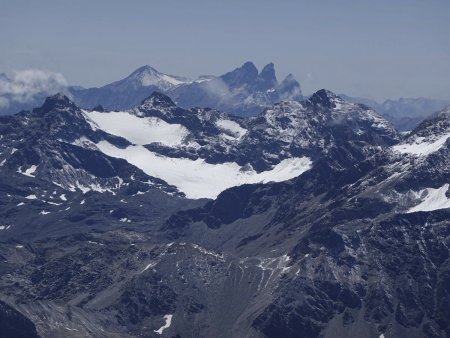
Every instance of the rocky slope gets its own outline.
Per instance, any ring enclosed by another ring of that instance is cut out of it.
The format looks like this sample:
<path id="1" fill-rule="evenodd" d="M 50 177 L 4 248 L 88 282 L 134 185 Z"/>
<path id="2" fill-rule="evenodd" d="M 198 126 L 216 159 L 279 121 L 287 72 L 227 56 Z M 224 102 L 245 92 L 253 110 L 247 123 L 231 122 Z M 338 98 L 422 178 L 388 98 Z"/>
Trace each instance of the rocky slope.
<path id="1" fill-rule="evenodd" d="M 280 102 L 254 118 L 241 119 L 211 109 L 180 109 L 168 97 L 156 93 L 129 111 L 111 112 L 81 110 L 63 96 L 50 97 L 42 108 L 0 120 L 2 214 L 0 300 L 33 323 L 42 337 L 399 337 L 450 337 L 449 210 L 449 157 L 450 115 L 448 109 L 436 114 L 403 139 L 381 116 L 365 106 L 347 102 L 323 89 L 304 102 Z M 150 160 L 139 162 L 132 155 L 137 149 Z M 208 196 L 214 186 L 214 199 L 196 199 Z M 275 183 L 273 177 L 285 177 Z"/>

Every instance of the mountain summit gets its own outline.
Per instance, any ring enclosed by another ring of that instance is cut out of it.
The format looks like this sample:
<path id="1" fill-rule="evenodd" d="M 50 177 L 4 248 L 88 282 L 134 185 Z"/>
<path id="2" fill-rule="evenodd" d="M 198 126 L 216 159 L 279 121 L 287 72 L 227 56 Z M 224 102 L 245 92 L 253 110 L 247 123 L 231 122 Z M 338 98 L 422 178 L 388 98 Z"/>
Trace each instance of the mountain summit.
<path id="1" fill-rule="evenodd" d="M 281 100 L 302 100 L 302 95 L 300 85 L 291 74 L 281 84 L 277 81 L 274 64 L 269 62 L 259 73 L 255 65 L 250 61 L 237 68 L 220 76 L 201 77 L 196 80 L 165 74 L 148 65 L 138 68 L 125 78 L 99 88 L 82 89 L 78 88 L 71 88 L 70 93 L 79 106 L 89 108 L 100 105 L 110 110 L 127 109 L 134 107 L 155 91 L 168 95 L 183 108 L 202 107 L 209 107 L 235 114 L 245 116 L 253 115 Z"/>
<path id="2" fill-rule="evenodd" d="M 117 89 L 122 85 L 125 87 L 130 86 L 134 86 L 138 87 L 142 86 L 147 87 L 154 86 L 158 88 L 163 91 L 168 90 L 178 85 L 190 82 L 191 80 L 184 78 L 165 74 L 158 71 L 150 66 L 146 65 L 137 69 L 126 78 L 109 85 Z"/>
<path id="3" fill-rule="evenodd" d="M 44 102 L 44 103 L 40 109 L 43 111 L 49 111 L 55 109 L 61 109 L 74 108 L 75 106 L 74 102 L 71 101 L 67 96 L 62 93 L 58 93 L 54 95 L 46 98 Z"/>
<path id="4" fill-rule="evenodd" d="M 258 86 L 260 90 L 268 90 L 276 87 L 278 83 L 277 80 L 275 72 L 275 68 L 273 63 L 268 63 L 262 70 L 259 74 L 258 77 Z"/>
<path id="5" fill-rule="evenodd" d="M 257 67 L 251 62 L 246 62 L 241 66 L 232 71 L 218 77 L 199 83 L 194 83 L 176 87 L 167 93 L 182 107 L 188 107 L 201 106 L 214 108 L 241 116 L 249 116 L 257 114 L 265 108 L 283 100 L 291 100 L 298 101 L 303 99 L 300 85 L 292 75 L 279 84 L 277 81 L 274 64 L 270 63 L 265 66 L 259 74 Z"/>
<path id="6" fill-rule="evenodd" d="M 336 101 L 343 101 L 341 98 L 334 93 L 330 91 L 325 89 L 321 89 L 314 93 L 308 100 L 316 104 L 322 105 L 328 108 L 332 108 L 336 106 Z"/>
<path id="7" fill-rule="evenodd" d="M 223 82 L 230 88 L 238 88 L 245 84 L 248 85 L 254 85 L 258 77 L 258 70 L 254 64 L 250 61 L 245 63 L 241 66 L 232 71 L 225 74 L 220 77 Z"/>

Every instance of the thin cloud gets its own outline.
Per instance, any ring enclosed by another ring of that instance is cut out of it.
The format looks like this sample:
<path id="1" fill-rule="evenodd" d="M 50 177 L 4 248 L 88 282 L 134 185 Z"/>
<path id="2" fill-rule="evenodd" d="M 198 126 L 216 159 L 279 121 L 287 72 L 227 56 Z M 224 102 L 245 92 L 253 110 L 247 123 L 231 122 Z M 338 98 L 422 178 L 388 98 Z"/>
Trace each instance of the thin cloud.
<path id="1" fill-rule="evenodd" d="M 38 69 L 27 69 L 25 70 L 15 71 L 11 77 L 1 76 L 0 79 L 0 106 L 7 107 L 13 102 L 26 103 L 34 99 L 35 95 L 40 94 L 50 95 L 62 90 L 67 87 L 67 82 L 61 73 L 59 73 Z"/>

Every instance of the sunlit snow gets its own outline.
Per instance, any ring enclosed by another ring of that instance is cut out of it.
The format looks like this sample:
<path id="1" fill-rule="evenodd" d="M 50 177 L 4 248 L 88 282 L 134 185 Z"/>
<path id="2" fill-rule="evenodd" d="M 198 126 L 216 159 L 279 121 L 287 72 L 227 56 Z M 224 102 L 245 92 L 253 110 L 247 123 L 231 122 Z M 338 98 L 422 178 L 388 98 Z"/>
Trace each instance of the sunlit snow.
<path id="1" fill-rule="evenodd" d="M 84 111 L 87 117 L 96 124 L 98 128 L 110 134 L 122 137 L 137 145 L 143 145 L 158 142 L 168 146 L 180 145 L 189 132 L 185 127 L 179 124 L 170 124 L 156 117 L 141 117 L 125 112 L 115 112 L 105 113 L 93 111 Z"/>
<path id="2" fill-rule="evenodd" d="M 174 185 L 189 198 L 197 199 L 200 198 L 215 198 L 219 193 L 228 188 L 248 183 L 265 183 L 273 181 L 278 182 L 287 180 L 298 176 L 311 168 L 311 160 L 306 157 L 285 159 L 270 170 L 258 173 L 252 169 L 246 171 L 236 163 L 232 162 L 217 164 L 211 164 L 206 162 L 202 159 L 193 160 L 185 158 L 172 158 L 159 155 L 148 150 L 145 147 L 136 145 L 122 149 L 118 148 L 106 141 L 101 141 L 97 145 L 100 151 L 109 156 L 124 159 L 142 170 L 149 175 L 155 177 L 160 178 L 172 185 Z"/>
<path id="3" fill-rule="evenodd" d="M 417 193 L 418 197 L 421 199 L 421 203 L 410 209 L 406 212 L 409 213 L 421 211 L 431 211 L 441 209 L 450 208 L 450 199 L 445 195 L 449 188 L 449 184 L 445 184 L 441 187 L 436 189 L 432 188 L 427 188 L 422 190 Z"/>
<path id="4" fill-rule="evenodd" d="M 32 174 L 34 174 L 37 168 L 37 166 L 36 165 L 32 165 L 32 166 L 24 171 L 21 171 L 20 169 L 16 172 L 18 172 L 26 176 L 32 177 L 36 177 Z"/>
<path id="5" fill-rule="evenodd" d="M 221 120 L 217 120 L 216 125 L 221 129 L 231 132 L 236 138 L 240 138 L 246 134 L 247 130 L 248 129 L 243 128 L 236 122 L 230 120 L 226 120 L 220 119 Z"/>
<path id="6" fill-rule="evenodd" d="M 169 314 L 164 316 L 165 321 L 166 321 L 164 326 L 160 327 L 159 329 L 154 331 L 155 332 L 159 334 L 162 334 L 163 330 L 170 327 L 173 315 L 171 314 Z"/>
<path id="7" fill-rule="evenodd" d="M 410 144 L 406 143 L 393 146 L 392 149 L 397 152 L 421 156 L 425 156 L 437 151 L 442 147 L 450 136 L 450 133 L 446 133 L 441 136 L 435 140 L 431 142 L 426 142 L 423 137 L 417 137 L 414 143 Z"/>

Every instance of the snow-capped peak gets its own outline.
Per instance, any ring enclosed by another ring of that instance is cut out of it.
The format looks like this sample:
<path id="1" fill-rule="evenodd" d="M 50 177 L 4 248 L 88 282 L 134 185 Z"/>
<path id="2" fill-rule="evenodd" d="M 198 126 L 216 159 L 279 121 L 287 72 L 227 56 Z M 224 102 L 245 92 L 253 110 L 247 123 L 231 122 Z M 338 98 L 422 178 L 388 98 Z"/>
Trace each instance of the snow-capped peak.
<path id="1" fill-rule="evenodd" d="M 177 86 L 187 83 L 191 83 L 193 81 L 191 79 L 170 75 L 162 73 L 157 70 L 149 65 L 144 66 L 139 68 L 129 75 L 124 81 L 128 82 L 132 82 L 136 85 L 139 85 L 144 87 L 155 86 L 163 90 L 168 90 Z"/>

